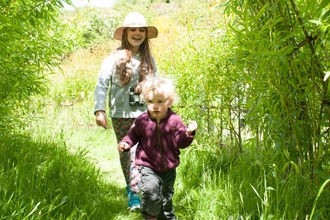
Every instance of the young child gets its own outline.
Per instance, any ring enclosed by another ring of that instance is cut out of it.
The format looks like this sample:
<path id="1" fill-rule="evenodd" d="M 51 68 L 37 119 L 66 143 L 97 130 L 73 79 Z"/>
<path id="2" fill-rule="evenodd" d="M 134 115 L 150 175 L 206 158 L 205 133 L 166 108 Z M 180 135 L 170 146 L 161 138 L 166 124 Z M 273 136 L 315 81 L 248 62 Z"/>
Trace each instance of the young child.
<path id="1" fill-rule="evenodd" d="M 153 77 L 147 77 L 142 87 L 142 96 L 146 103 L 147 111 L 137 118 L 128 132 L 118 145 L 118 150 L 121 152 L 127 151 L 133 146 L 138 143 L 136 151 L 135 163 L 139 166 L 139 172 L 141 176 L 141 212 L 144 219 L 176 219 L 172 202 L 172 198 L 174 194 L 174 184 L 176 176 L 176 168 L 180 162 L 179 156 L 180 154 L 180 148 L 186 148 L 192 143 L 197 127 L 196 121 L 191 121 L 187 128 L 184 124 L 180 116 L 179 116 L 169 108 L 173 104 L 175 97 L 175 93 L 173 84 L 169 79 Z"/>

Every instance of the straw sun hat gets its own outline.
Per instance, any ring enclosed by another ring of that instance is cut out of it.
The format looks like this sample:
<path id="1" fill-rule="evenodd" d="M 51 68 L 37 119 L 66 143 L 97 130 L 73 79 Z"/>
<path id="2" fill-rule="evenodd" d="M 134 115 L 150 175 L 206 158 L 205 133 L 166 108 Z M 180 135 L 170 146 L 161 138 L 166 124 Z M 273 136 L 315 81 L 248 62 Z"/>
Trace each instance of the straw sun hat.
<path id="1" fill-rule="evenodd" d="M 114 38 L 118 40 L 122 40 L 123 31 L 125 28 L 132 27 L 146 27 L 148 30 L 148 39 L 155 38 L 158 36 L 158 29 L 154 26 L 149 26 L 147 25 L 145 17 L 141 14 L 137 12 L 132 12 L 128 14 L 127 14 L 124 20 L 124 22 L 123 26 L 117 28 L 114 33 Z"/>

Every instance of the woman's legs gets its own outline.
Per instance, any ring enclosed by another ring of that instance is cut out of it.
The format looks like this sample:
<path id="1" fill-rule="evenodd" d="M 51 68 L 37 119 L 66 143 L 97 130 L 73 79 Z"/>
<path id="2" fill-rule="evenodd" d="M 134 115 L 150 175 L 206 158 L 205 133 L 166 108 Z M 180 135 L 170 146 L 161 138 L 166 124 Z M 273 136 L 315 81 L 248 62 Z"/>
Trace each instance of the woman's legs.
<path id="1" fill-rule="evenodd" d="M 120 160 L 121 167 L 124 175 L 127 187 L 126 187 L 130 201 L 129 200 L 129 205 L 132 210 L 138 209 L 140 204 L 140 200 L 137 195 L 139 191 L 140 177 L 137 168 L 135 164 L 135 153 L 136 147 L 134 147 L 128 152 L 119 152 Z M 117 142 L 121 141 L 128 131 L 133 123 L 135 119 L 127 118 L 129 119 L 123 118 L 112 118 L 112 125 L 116 136 Z"/>

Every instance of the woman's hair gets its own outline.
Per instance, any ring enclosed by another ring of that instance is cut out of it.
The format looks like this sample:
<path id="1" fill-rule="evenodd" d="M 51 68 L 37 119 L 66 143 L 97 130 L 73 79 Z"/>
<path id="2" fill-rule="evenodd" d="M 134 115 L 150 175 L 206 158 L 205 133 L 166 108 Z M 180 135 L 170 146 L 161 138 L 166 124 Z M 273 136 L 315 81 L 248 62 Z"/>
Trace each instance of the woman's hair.
<path id="1" fill-rule="evenodd" d="M 117 64 L 117 71 L 120 75 L 120 78 L 123 85 L 127 84 L 129 81 L 132 73 L 131 60 L 132 56 L 130 46 L 131 46 L 128 41 L 127 36 L 127 28 L 123 31 L 121 47 L 116 50 L 117 55 L 118 59 Z M 139 78 L 139 82 L 143 81 L 148 75 L 153 74 L 154 74 L 155 68 L 151 53 L 150 45 L 149 40 L 147 37 L 148 35 L 148 30 L 149 29 L 145 28 L 146 32 L 146 37 L 144 41 L 140 46 L 139 49 L 140 59 Z M 120 51 L 124 51 L 125 52 L 120 52 Z"/>
<path id="2" fill-rule="evenodd" d="M 173 83 L 170 79 L 157 77 L 151 76 L 146 77 L 146 78 L 142 87 L 142 91 L 141 93 L 143 100 L 147 96 L 149 92 L 155 89 L 162 87 L 164 92 L 165 91 L 168 94 L 169 98 L 171 101 L 175 101 L 177 98 L 177 96 L 175 92 L 175 88 Z"/>

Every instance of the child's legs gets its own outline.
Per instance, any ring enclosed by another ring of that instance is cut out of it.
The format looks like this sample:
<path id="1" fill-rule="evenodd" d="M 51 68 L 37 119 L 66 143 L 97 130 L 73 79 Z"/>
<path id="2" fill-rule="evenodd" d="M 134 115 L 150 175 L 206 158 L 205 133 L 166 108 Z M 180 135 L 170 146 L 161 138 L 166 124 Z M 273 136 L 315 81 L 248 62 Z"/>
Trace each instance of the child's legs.
<path id="1" fill-rule="evenodd" d="M 131 185 L 130 182 L 135 182 L 135 184 L 140 181 L 130 177 L 131 175 L 129 174 L 133 173 L 137 173 L 138 171 L 136 170 L 135 163 L 135 156 L 133 157 L 132 155 L 132 158 L 130 154 L 135 155 L 135 148 L 134 148 L 129 152 L 119 152 L 121 166 L 125 179 L 127 185 Z M 118 142 L 122 140 L 123 138 L 127 133 L 133 123 L 135 119 L 127 118 L 111 118 L 112 122 L 113 129 L 114 129 L 117 141 Z M 130 190 L 137 190 L 137 187 L 134 187 Z M 136 174 L 134 177 L 137 178 Z"/>
<path id="2" fill-rule="evenodd" d="M 151 168 L 142 166 L 140 166 L 139 171 L 141 175 L 141 195 L 142 199 L 141 204 L 141 208 L 140 210 L 142 215 L 145 219 L 156 218 L 160 214 L 162 205 L 163 198 L 161 192 L 161 181 L 156 172 L 154 172 Z"/>
<path id="3" fill-rule="evenodd" d="M 162 210 L 157 219 L 159 220 L 164 219 L 176 220 L 176 216 L 174 214 L 174 209 L 172 204 L 172 200 L 174 193 L 174 185 L 176 177 L 176 170 L 172 170 L 161 174 L 162 182 L 162 186 L 161 188 L 163 197 L 162 206 Z"/>

